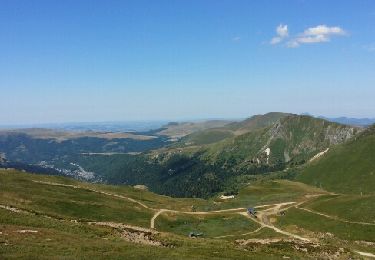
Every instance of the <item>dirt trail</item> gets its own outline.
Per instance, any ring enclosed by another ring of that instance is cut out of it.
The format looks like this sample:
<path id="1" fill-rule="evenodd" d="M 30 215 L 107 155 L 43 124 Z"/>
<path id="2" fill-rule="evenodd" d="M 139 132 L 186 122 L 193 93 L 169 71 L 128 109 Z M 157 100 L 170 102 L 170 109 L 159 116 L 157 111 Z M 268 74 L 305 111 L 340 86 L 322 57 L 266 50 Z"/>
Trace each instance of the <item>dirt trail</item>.
<path id="1" fill-rule="evenodd" d="M 89 188 L 75 185 L 64 184 L 52 182 L 36 181 L 32 181 L 34 182 L 49 185 L 68 187 L 78 189 L 82 189 L 87 190 L 101 194 L 118 198 L 125 199 L 132 202 L 137 204 L 147 209 L 155 211 L 155 213 L 150 221 L 150 228 L 155 230 L 155 222 L 158 216 L 165 212 L 170 212 L 175 213 L 195 215 L 203 215 L 219 213 L 233 212 L 245 210 L 247 209 L 242 207 L 236 208 L 228 209 L 212 211 L 204 211 L 196 212 L 182 211 L 167 209 L 155 209 L 148 206 L 143 203 L 131 198 L 125 196 Z M 297 207 L 307 200 L 298 203 L 294 202 L 286 202 L 274 204 L 260 205 L 255 208 L 271 207 L 264 210 L 259 211 L 257 219 L 250 217 L 247 212 L 238 212 L 238 213 L 251 219 L 261 225 L 261 228 L 266 227 L 273 229 L 275 232 L 283 234 L 290 237 L 304 241 L 310 241 L 309 239 L 300 236 L 280 229 L 271 224 L 269 220 L 269 216 L 278 214 L 278 213 L 283 206 L 283 210 L 287 210 L 291 207 Z"/>
<path id="2" fill-rule="evenodd" d="M 262 211 L 257 212 L 257 219 L 251 216 L 246 212 L 242 212 L 238 214 L 240 214 L 246 217 L 247 217 L 261 225 L 261 227 L 267 227 L 273 230 L 278 233 L 285 235 L 292 238 L 308 242 L 310 242 L 310 239 L 291 233 L 280 229 L 270 223 L 269 218 L 269 217 L 273 215 L 277 215 L 283 206 L 289 206 L 284 208 L 281 210 L 286 210 L 290 208 L 303 203 L 304 202 L 283 202 L 285 203 L 280 203 L 276 204 L 272 207 Z"/>
<path id="3" fill-rule="evenodd" d="M 90 225 L 106 226 L 114 228 L 129 229 L 142 232 L 151 232 L 149 233 L 157 234 L 158 232 L 152 229 L 144 228 L 136 226 L 121 223 L 113 222 L 85 222 Z"/>
<path id="4" fill-rule="evenodd" d="M 338 217 L 329 215 L 312 210 L 307 208 L 296 206 L 296 208 L 309 212 L 315 214 L 326 217 L 327 218 L 337 221 L 343 222 L 346 223 L 355 224 L 366 225 L 370 225 L 375 226 L 375 223 L 362 222 L 352 221 L 347 220 L 339 218 Z"/>
<path id="5" fill-rule="evenodd" d="M 155 219 L 166 210 L 160 209 L 162 210 L 160 210 L 154 214 L 154 215 L 151 220 L 150 224 L 150 228 L 153 229 L 155 228 Z"/>
<path id="6" fill-rule="evenodd" d="M 353 251 L 355 252 L 362 256 L 373 258 L 375 258 L 375 255 L 371 253 L 364 252 L 358 251 Z"/>
<path id="7" fill-rule="evenodd" d="M 108 192 L 98 190 L 82 186 L 72 185 L 52 182 L 36 181 L 32 182 L 50 185 L 68 187 L 76 189 L 81 189 L 109 196 L 127 200 L 131 202 L 139 205 L 146 209 L 151 210 L 155 212 L 150 221 L 150 229 L 120 223 L 108 222 L 82 222 L 82 223 L 94 225 L 100 225 L 123 229 L 125 238 L 132 242 L 153 244 L 157 245 L 161 245 L 160 243 L 149 238 L 147 234 L 155 234 L 155 222 L 158 216 L 166 212 L 195 215 L 205 215 L 219 213 L 224 213 L 233 212 L 244 216 L 259 224 L 261 226 L 255 230 L 245 233 L 237 235 L 227 235 L 215 237 L 216 238 L 221 238 L 237 236 L 243 236 L 256 233 L 265 227 L 272 229 L 276 232 L 304 242 L 310 242 L 312 241 L 308 238 L 300 236 L 281 229 L 273 225 L 270 220 L 270 217 L 279 214 L 280 211 L 284 211 L 293 207 L 326 217 L 331 219 L 348 223 L 368 225 L 375 225 L 374 223 L 358 222 L 344 220 L 337 217 L 314 211 L 300 206 L 315 196 L 306 197 L 306 199 L 300 202 L 287 202 L 272 204 L 261 205 L 254 207 L 258 209 L 265 208 L 267 209 L 258 211 L 257 218 L 250 216 L 247 212 L 246 208 L 241 207 L 221 210 L 209 211 L 200 211 L 196 212 L 186 211 L 182 211 L 167 209 L 154 209 L 141 202 L 129 197 Z M 19 214 L 30 214 L 35 215 L 35 212 L 6 205 L 0 204 L 0 208 Z M 354 251 L 363 257 L 375 258 L 375 254 L 359 251 Z M 37 213 L 39 215 L 48 218 L 52 218 L 61 221 L 68 221 L 78 223 L 79 221 L 73 219 L 71 220 L 65 220 Z M 134 232 L 141 232 L 141 234 L 134 235 Z M 130 233 L 125 230 L 132 230 Z"/>
<path id="8" fill-rule="evenodd" d="M 56 186 L 68 187 L 76 189 L 81 189 L 90 191 L 101 194 L 114 197 L 128 200 L 134 203 L 136 203 L 145 208 L 148 209 L 154 210 L 145 204 L 129 197 L 112 193 L 101 191 L 94 189 L 93 189 L 86 187 L 74 185 L 64 184 L 59 183 L 51 182 L 38 181 L 32 180 L 32 182 L 49 185 Z"/>
<path id="9" fill-rule="evenodd" d="M 244 236 L 256 233 L 262 229 L 264 228 L 264 226 L 260 226 L 260 227 L 256 229 L 256 230 L 241 234 L 226 235 L 214 237 L 215 238 L 222 238 L 238 236 Z"/>

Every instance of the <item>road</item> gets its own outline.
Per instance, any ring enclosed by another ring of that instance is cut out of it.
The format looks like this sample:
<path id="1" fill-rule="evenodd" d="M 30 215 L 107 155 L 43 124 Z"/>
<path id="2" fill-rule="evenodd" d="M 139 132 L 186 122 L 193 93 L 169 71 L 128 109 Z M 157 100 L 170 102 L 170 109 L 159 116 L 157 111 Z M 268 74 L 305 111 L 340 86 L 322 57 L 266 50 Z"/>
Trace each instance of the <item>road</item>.
<path id="1" fill-rule="evenodd" d="M 86 190 L 105 195 L 127 200 L 131 202 L 139 205 L 144 208 L 155 212 L 150 221 L 150 230 L 155 230 L 155 221 L 160 215 L 166 212 L 195 215 L 205 215 L 219 213 L 224 213 L 233 212 L 244 216 L 259 224 L 261 226 L 256 230 L 239 235 L 240 236 L 255 233 L 266 227 L 271 229 L 278 233 L 285 235 L 291 238 L 307 242 L 311 241 L 310 239 L 281 229 L 273 225 L 270 220 L 270 217 L 277 215 L 281 211 L 285 211 L 293 207 L 315 214 L 338 221 L 349 223 L 365 225 L 375 225 L 374 223 L 358 222 L 350 221 L 341 219 L 335 216 L 332 216 L 309 209 L 300 206 L 312 198 L 323 195 L 324 194 L 317 194 L 309 196 L 306 196 L 306 199 L 300 202 L 292 202 L 294 201 L 272 204 L 259 205 L 254 208 L 258 208 L 257 218 L 252 217 L 247 213 L 247 209 L 242 207 L 212 211 L 200 211 L 196 212 L 175 210 L 160 208 L 157 209 L 150 207 L 139 201 L 129 197 L 113 193 L 98 190 L 82 186 L 65 184 L 52 182 L 36 181 L 32 181 L 35 182 L 47 185 L 60 186 Z M 28 213 L 27 211 L 5 205 L 0 205 L 0 208 L 6 209 L 18 213 Z M 354 251 L 359 254 L 366 257 L 375 258 L 375 254 L 358 251 Z M 223 238 L 235 235 L 218 236 L 217 238 Z M 108 225 L 108 223 L 100 222 L 101 225 Z M 263 210 L 262 208 L 267 208 Z"/>

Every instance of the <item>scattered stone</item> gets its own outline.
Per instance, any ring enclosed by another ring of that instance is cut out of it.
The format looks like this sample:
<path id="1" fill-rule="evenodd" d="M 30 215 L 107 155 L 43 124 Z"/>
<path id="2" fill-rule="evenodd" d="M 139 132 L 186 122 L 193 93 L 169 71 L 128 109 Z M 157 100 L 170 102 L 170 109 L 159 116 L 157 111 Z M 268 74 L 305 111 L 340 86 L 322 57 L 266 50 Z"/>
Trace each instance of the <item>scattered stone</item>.
<path id="1" fill-rule="evenodd" d="M 22 233 L 38 233 L 38 231 L 36 230 L 18 230 L 15 232 Z"/>
<path id="2" fill-rule="evenodd" d="M 167 245 L 156 239 L 156 235 L 160 233 L 156 231 L 151 229 L 149 229 L 135 226 L 127 225 L 121 223 L 107 222 L 90 222 L 87 224 L 95 225 L 106 226 L 114 228 L 121 232 L 121 236 L 122 238 L 130 242 L 141 244 L 157 246 L 164 247 L 169 247 L 169 245 Z"/>
<path id="3" fill-rule="evenodd" d="M 136 189 L 141 190 L 148 191 L 148 187 L 145 185 L 134 185 L 136 186 L 132 186 Z"/>

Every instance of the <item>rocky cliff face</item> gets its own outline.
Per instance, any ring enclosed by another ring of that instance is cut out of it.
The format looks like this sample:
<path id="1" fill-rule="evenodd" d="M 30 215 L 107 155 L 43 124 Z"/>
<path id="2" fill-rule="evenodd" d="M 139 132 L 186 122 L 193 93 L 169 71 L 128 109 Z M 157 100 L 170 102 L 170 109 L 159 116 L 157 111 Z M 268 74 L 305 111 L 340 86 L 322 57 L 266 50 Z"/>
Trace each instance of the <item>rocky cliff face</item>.
<path id="1" fill-rule="evenodd" d="M 326 121 L 305 116 L 290 116 L 280 120 L 274 125 L 263 133 L 265 144 L 258 152 L 263 158 L 263 163 L 286 163 L 292 161 L 306 161 L 318 153 L 323 151 L 330 147 L 347 141 L 362 129 L 359 128 L 331 123 Z M 264 160 L 264 154 L 266 155 L 266 159 Z"/>

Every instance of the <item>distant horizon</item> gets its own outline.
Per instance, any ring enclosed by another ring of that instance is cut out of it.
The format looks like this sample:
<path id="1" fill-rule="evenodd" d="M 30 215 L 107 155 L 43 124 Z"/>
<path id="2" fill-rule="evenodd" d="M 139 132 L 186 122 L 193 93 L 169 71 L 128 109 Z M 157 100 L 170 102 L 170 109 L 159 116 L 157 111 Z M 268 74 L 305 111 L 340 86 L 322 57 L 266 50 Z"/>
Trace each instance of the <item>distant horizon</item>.
<path id="1" fill-rule="evenodd" d="M 155 123 L 153 124 L 161 123 L 166 124 L 174 122 L 182 123 L 187 122 L 197 122 L 215 120 L 239 121 L 244 120 L 253 116 L 258 115 L 262 115 L 273 112 L 288 113 L 298 115 L 304 115 L 311 116 L 315 118 L 334 119 L 344 119 L 367 120 L 375 120 L 375 116 L 373 117 L 361 117 L 339 116 L 314 115 L 307 112 L 296 114 L 298 113 L 275 111 L 271 111 L 266 113 L 260 114 L 255 114 L 244 117 L 216 117 L 200 118 L 160 119 L 156 119 L 124 120 L 114 120 L 92 121 L 75 121 L 57 122 L 29 123 L 7 124 L 2 124 L 0 121 L 0 129 L 4 129 L 12 127 L 17 128 L 39 127 L 43 128 L 54 127 L 58 127 L 62 128 L 65 126 L 87 126 L 93 124 L 101 125 L 118 124 L 129 124 L 133 123 L 136 124 L 141 123 L 145 124 L 150 123 Z"/>

